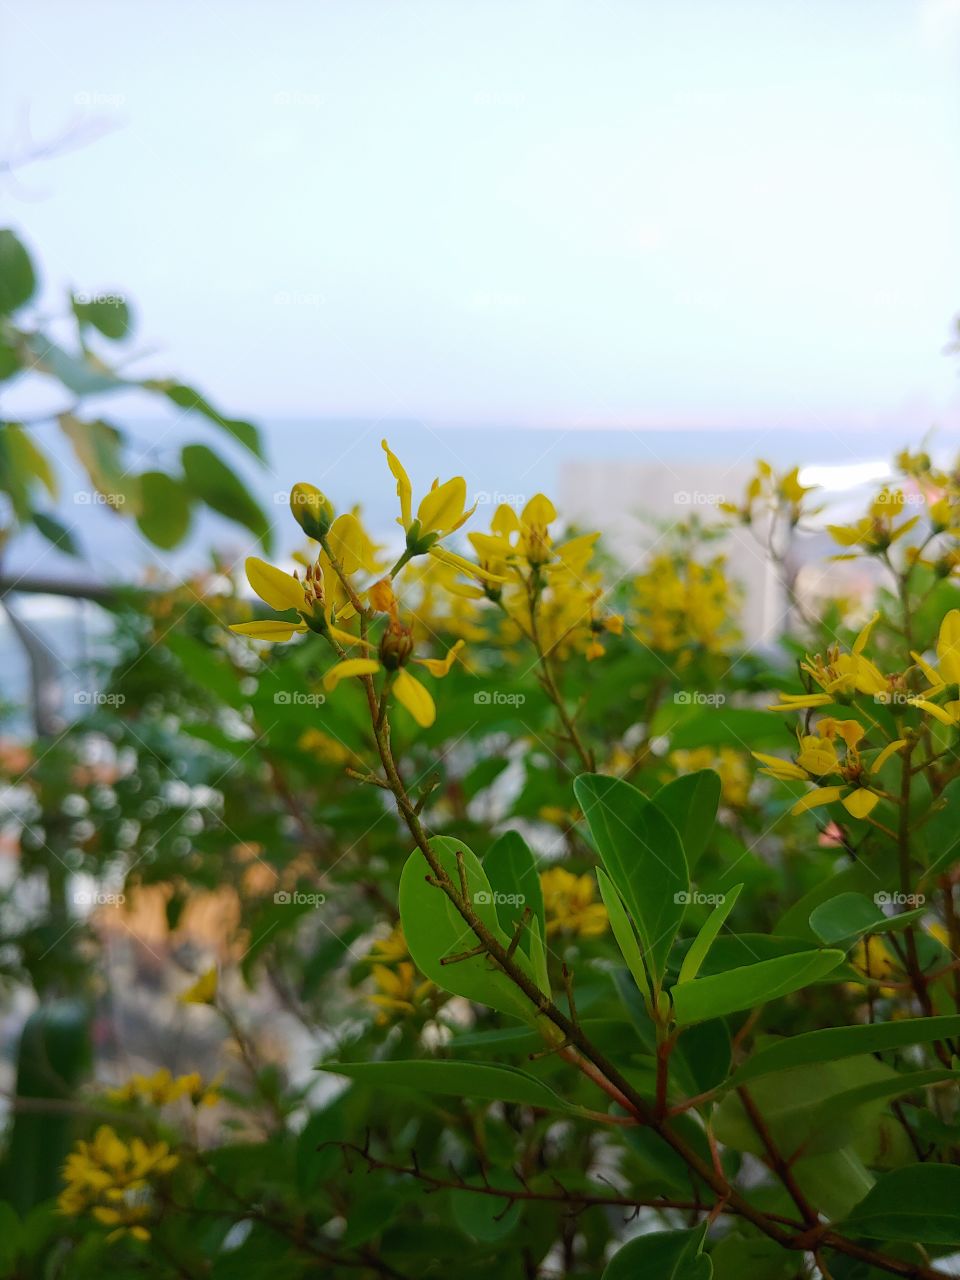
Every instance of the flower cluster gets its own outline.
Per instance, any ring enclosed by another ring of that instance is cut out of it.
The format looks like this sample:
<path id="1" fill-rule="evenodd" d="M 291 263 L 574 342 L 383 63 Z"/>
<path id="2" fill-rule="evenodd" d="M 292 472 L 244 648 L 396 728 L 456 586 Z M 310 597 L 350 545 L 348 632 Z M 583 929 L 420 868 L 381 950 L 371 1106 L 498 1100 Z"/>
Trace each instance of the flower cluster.
<path id="1" fill-rule="evenodd" d="M 704 564 L 688 557 L 664 553 L 654 557 L 648 567 L 633 582 L 634 603 L 637 613 L 633 631 L 640 641 L 659 654 L 685 654 L 694 646 L 708 653 L 727 653 L 740 634 L 732 617 L 739 597 L 738 591 L 727 575 L 725 558 L 717 555 Z"/>
<path id="2" fill-rule="evenodd" d="M 590 873 L 578 876 L 559 866 L 540 873 L 546 918 L 546 930 L 548 937 L 563 932 L 586 938 L 596 937 L 604 933 L 608 926 L 608 916 L 606 908 L 595 900 L 596 880 Z"/>
<path id="3" fill-rule="evenodd" d="M 101 1224 L 113 1228 L 110 1239 L 127 1233 L 142 1242 L 150 1239 L 148 1225 L 153 1213 L 151 1188 L 179 1165 L 179 1158 L 165 1142 L 150 1144 L 135 1136 L 129 1143 L 122 1141 L 110 1126 L 100 1126 L 91 1142 L 79 1141 L 63 1166 L 64 1188 L 57 1199 L 60 1213 L 73 1216 L 89 1213 Z"/>
<path id="4" fill-rule="evenodd" d="M 160 1108 L 186 1097 L 195 1106 L 214 1106 L 221 1100 L 217 1081 L 205 1082 L 198 1071 L 174 1077 L 168 1068 L 162 1068 L 149 1076 L 135 1073 L 122 1085 L 107 1092 L 107 1097 L 113 1101 L 127 1103 L 141 1101 Z"/>

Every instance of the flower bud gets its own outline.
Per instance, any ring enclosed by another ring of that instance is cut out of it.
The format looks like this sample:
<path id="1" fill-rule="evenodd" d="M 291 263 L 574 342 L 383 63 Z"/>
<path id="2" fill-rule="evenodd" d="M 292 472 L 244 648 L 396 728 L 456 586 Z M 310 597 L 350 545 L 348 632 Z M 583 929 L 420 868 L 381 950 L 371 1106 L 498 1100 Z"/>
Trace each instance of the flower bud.
<path id="1" fill-rule="evenodd" d="M 380 641 L 379 652 L 380 661 L 387 671 L 394 671 L 404 666 L 408 661 L 413 651 L 413 637 L 410 629 L 394 618 L 389 624 Z"/>
<path id="2" fill-rule="evenodd" d="M 327 534 L 334 517 L 332 505 L 322 492 L 313 485 L 301 482 L 293 486 L 290 495 L 290 507 L 295 519 L 308 536 L 319 541 Z"/>

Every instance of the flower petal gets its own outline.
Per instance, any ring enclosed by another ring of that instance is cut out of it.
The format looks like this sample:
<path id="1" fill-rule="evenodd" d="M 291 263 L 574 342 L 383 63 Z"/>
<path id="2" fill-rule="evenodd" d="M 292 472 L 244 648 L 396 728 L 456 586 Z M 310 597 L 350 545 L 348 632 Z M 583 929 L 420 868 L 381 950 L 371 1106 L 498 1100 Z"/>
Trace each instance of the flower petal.
<path id="1" fill-rule="evenodd" d="M 427 689 L 404 669 L 400 669 L 395 678 L 392 689 L 398 701 L 406 708 L 421 727 L 428 728 L 434 723 L 436 712 L 434 701 Z"/>
<path id="2" fill-rule="evenodd" d="M 843 806 L 853 817 L 862 818 L 867 816 L 879 801 L 880 797 L 866 788 L 858 788 L 842 799 Z"/>
<path id="3" fill-rule="evenodd" d="M 360 569 L 370 572 L 377 572 L 377 565 L 373 544 L 357 517 L 350 513 L 343 513 L 331 525 L 327 538 L 327 544 L 345 574 L 351 574 Z"/>
<path id="4" fill-rule="evenodd" d="M 300 581 L 284 571 L 256 557 L 248 557 L 245 563 L 246 573 L 250 585 L 260 598 L 272 608 L 281 611 L 289 609 L 305 610 L 304 588 Z"/>
<path id="5" fill-rule="evenodd" d="M 433 488 L 422 500 L 418 509 L 418 517 L 423 533 L 436 532 L 443 534 L 450 532 L 463 516 L 466 500 L 466 481 L 461 475 L 450 479 L 443 484 Z"/>
<path id="6" fill-rule="evenodd" d="M 401 508 L 401 522 L 405 530 L 409 527 L 412 517 L 412 487 L 408 475 L 397 457 L 389 448 L 385 438 L 381 443 L 384 451 L 386 452 L 389 468 L 397 482 L 397 494 L 400 500 Z"/>
<path id="7" fill-rule="evenodd" d="M 790 811 L 793 816 L 813 808 L 832 803 L 840 799 L 844 792 L 845 788 L 841 786 L 834 786 L 830 787 L 817 788 L 800 799 Z"/>
<path id="8" fill-rule="evenodd" d="M 463 648 L 465 643 L 464 639 L 459 639 L 448 651 L 444 659 L 432 658 L 418 658 L 413 660 L 419 664 L 425 666 L 432 676 L 439 678 L 446 676 L 449 672 L 458 653 Z"/>
<path id="9" fill-rule="evenodd" d="M 380 664 L 375 660 L 367 658 L 351 658 L 339 662 L 324 675 L 323 680 L 324 688 L 329 691 L 335 689 L 340 680 L 345 678 L 373 674 L 380 669 Z"/>
<path id="10" fill-rule="evenodd" d="M 229 629 L 234 632 L 254 639 L 272 642 L 281 642 L 289 640 L 293 635 L 307 630 L 306 625 L 302 623 L 292 623 L 281 620 L 266 619 L 262 620 L 231 625 Z"/>

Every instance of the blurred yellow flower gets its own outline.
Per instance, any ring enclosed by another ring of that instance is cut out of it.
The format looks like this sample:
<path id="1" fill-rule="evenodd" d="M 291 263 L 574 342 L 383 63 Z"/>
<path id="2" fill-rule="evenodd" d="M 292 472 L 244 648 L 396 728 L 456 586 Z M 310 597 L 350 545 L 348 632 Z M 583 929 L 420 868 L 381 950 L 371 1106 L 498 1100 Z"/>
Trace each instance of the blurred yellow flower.
<path id="1" fill-rule="evenodd" d="M 180 1003 L 213 1004 L 216 998 L 218 989 L 218 973 L 216 967 L 212 967 L 202 975 L 186 990 L 179 995 Z"/>
<path id="2" fill-rule="evenodd" d="M 751 753 L 764 766 L 759 773 L 781 780 L 819 782 L 834 776 L 841 777 L 841 784 L 817 787 L 797 801 L 791 810 L 793 815 L 838 801 L 855 818 L 867 817 L 882 797 L 882 789 L 878 789 L 873 780 L 890 758 L 905 745 L 905 740 L 896 740 L 886 745 L 869 764 L 862 758 L 858 747 L 866 731 L 857 721 L 823 718 L 816 727 L 816 733 L 799 736 L 799 749 L 794 761 L 760 752 Z M 840 757 L 835 741 L 838 737 L 845 745 L 845 753 Z"/>
<path id="3" fill-rule="evenodd" d="M 546 916 L 546 934 L 550 936 L 561 931 L 573 933 L 585 938 L 595 937 L 604 933 L 609 925 L 606 907 L 594 901 L 596 890 L 594 878 L 588 874 L 577 876 L 562 868 L 556 867 L 542 872 L 540 876 Z"/>
<path id="4" fill-rule="evenodd" d="M 168 1068 L 161 1068 L 149 1077 L 135 1072 L 122 1086 L 108 1090 L 106 1095 L 111 1101 L 120 1102 L 144 1101 L 156 1106 L 166 1106 L 185 1096 L 196 1106 L 214 1106 L 220 1099 L 217 1080 L 205 1084 L 199 1072 L 195 1072 L 173 1077 Z"/>
<path id="5" fill-rule="evenodd" d="M 164 1141 L 149 1145 L 136 1136 L 129 1144 L 121 1140 L 110 1126 L 103 1125 L 98 1128 L 92 1142 L 79 1141 L 69 1155 L 62 1170 L 65 1186 L 58 1198 L 58 1209 L 63 1215 L 76 1216 L 89 1212 L 100 1224 L 115 1228 L 109 1239 L 128 1233 L 140 1241 L 147 1241 L 151 1235 L 146 1225 L 152 1214 L 152 1208 L 144 1193 L 149 1189 L 151 1181 L 164 1177 L 178 1165 L 179 1159 Z"/>

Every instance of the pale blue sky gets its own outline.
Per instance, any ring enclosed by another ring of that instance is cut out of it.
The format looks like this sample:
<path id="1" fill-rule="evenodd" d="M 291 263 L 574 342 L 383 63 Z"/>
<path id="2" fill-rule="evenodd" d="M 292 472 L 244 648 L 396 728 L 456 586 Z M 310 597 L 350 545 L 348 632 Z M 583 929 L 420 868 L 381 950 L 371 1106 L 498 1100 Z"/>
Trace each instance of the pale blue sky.
<path id="1" fill-rule="evenodd" d="M 957 366 L 942 355 L 960 299 L 960 118 L 957 0 L 723 0 L 554 2 L 207 0 L 2 0 L 2 148 L 8 156 L 24 144 L 23 111 L 40 138 L 87 114 L 117 126 L 93 146 L 25 171 L 1 190 L 3 218 L 21 229 L 44 262 L 48 285 L 124 289 L 139 304 L 142 342 L 163 350 L 151 367 L 193 378 L 231 411 L 257 416 L 351 414 L 482 424 L 902 429 L 904 436 L 958 422 Z"/>

